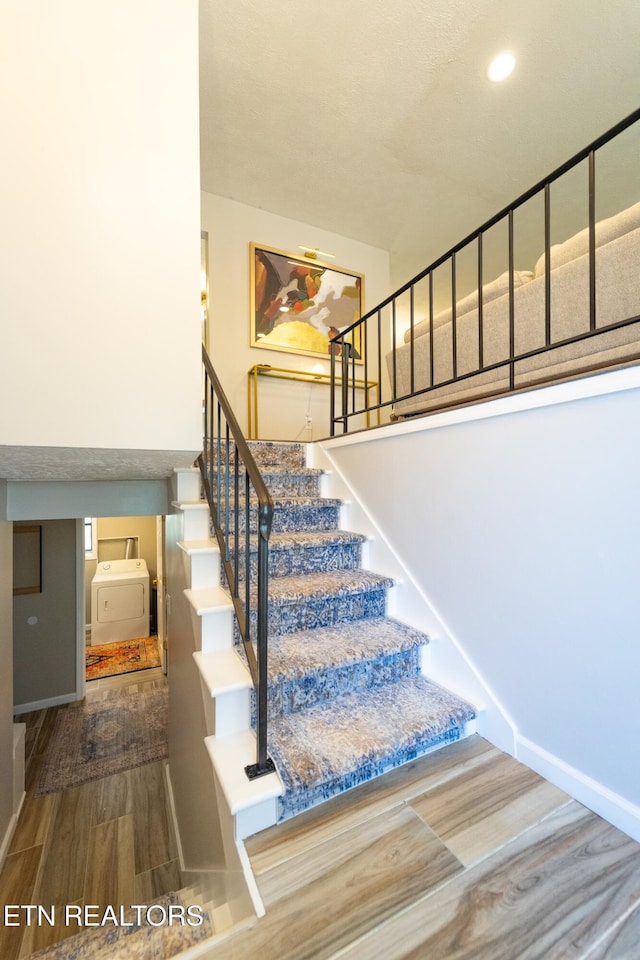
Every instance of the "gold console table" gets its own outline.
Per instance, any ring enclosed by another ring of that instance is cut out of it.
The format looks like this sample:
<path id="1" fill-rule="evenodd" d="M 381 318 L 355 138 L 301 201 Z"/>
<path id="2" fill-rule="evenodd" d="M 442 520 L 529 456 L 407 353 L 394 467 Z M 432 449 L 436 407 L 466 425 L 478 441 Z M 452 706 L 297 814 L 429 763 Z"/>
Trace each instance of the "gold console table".
<path id="1" fill-rule="evenodd" d="M 277 367 L 266 364 L 255 364 L 248 372 L 248 439 L 258 439 L 259 430 L 258 425 L 258 397 L 259 377 L 264 376 L 279 379 L 331 385 L 331 374 L 323 373 L 315 373 L 299 370 Z M 370 389 L 378 387 L 378 382 L 369 380 L 357 379 L 352 382 L 357 389 L 366 390 L 367 396 Z M 370 411 L 366 410 L 367 426 L 370 426 Z M 377 409 L 377 420 L 380 425 L 380 410 Z M 341 379 L 337 378 L 336 385 L 341 385 Z"/>

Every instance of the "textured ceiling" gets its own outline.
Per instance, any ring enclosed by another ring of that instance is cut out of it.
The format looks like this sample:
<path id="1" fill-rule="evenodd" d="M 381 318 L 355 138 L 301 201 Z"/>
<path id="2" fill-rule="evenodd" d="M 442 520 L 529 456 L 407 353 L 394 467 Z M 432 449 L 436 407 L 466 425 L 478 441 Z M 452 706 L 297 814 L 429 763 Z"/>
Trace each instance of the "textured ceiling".
<path id="1" fill-rule="evenodd" d="M 319 4 L 303 4 L 298 0 L 232 0 L 201 0 L 201 181 L 204 190 L 390 250 L 393 283 L 399 285 L 578 150 L 640 105 L 640 3 L 636 0 L 436 0 L 326 0 Z M 497 86 L 486 79 L 487 62 L 505 48 L 518 56 L 513 77 Z"/>
<path id="2" fill-rule="evenodd" d="M 50 481 L 63 482 L 74 481 L 165 480 L 173 477 L 175 468 L 192 466 L 198 451 L 141 450 L 135 449 L 126 450 L 93 448 L 14 446 L 0 446 L 0 480 L 17 481 Z"/>

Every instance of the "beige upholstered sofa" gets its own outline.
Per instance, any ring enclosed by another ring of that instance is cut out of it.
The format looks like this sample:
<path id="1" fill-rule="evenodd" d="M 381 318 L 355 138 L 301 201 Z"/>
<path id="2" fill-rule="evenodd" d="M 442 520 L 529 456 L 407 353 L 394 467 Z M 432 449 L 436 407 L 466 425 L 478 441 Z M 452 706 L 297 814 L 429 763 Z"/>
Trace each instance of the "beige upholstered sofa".
<path id="1" fill-rule="evenodd" d="M 514 368 L 516 388 L 587 373 L 602 366 L 633 361 L 640 358 L 640 202 L 616 215 L 596 224 L 596 328 L 638 316 L 639 322 L 517 361 Z M 589 331 L 589 237 L 586 229 L 550 249 L 551 281 L 551 343 Z M 394 403 L 393 416 L 400 417 L 505 391 L 509 386 L 509 366 L 485 370 L 446 386 L 436 385 L 453 377 L 451 308 L 433 316 L 433 358 L 435 390 Z M 532 272 L 514 271 L 515 356 L 545 346 L 545 257 L 542 253 Z M 482 288 L 483 326 L 483 368 L 509 358 L 509 277 L 507 272 Z M 456 304 L 457 376 L 479 370 L 478 291 Z M 430 385 L 429 318 L 414 325 L 414 392 Z M 395 361 L 396 397 L 403 397 L 411 392 L 411 330 L 397 349 Z M 394 363 L 392 351 L 387 356 L 388 373 L 392 382 Z"/>

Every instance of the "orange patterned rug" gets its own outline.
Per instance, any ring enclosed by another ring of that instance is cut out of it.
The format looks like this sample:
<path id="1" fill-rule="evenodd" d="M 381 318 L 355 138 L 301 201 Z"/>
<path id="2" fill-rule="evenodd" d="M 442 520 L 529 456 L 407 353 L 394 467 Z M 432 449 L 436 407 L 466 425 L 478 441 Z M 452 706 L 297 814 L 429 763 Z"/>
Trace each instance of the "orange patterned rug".
<path id="1" fill-rule="evenodd" d="M 160 659 L 156 637 L 149 637 L 132 640 L 86 647 L 86 681 L 92 680 L 160 666 Z"/>

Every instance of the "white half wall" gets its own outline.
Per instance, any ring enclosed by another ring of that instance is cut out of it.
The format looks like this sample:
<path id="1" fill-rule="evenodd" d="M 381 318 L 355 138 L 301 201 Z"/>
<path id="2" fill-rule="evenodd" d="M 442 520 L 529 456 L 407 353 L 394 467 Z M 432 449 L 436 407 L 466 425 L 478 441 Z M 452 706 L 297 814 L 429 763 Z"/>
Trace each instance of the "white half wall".
<path id="1" fill-rule="evenodd" d="M 464 655 L 514 723 L 516 755 L 625 830 L 640 839 L 640 777 L 635 759 L 640 733 L 637 692 L 640 669 L 638 571 L 640 456 L 635 440 L 640 420 L 640 372 L 636 368 L 445 414 L 437 415 L 326 443 L 329 454 Z"/>
<path id="2" fill-rule="evenodd" d="M 145 0 L 60 0 L 5 4 L 0 35 L 0 100 L 3 123 L 2 229 L 0 236 L 2 271 L 2 347 L 0 351 L 0 444 L 57 447 L 196 450 L 200 448 L 200 346 L 198 8 L 197 0 L 169 0 L 151 5 Z"/>
<path id="3" fill-rule="evenodd" d="M 0 655 L 2 659 L 2 668 L 0 672 L 0 768 L 3 772 L 0 776 L 0 868 L 15 825 L 13 802 L 13 596 L 13 523 L 0 521 Z"/>
<path id="4" fill-rule="evenodd" d="M 300 255 L 299 243 L 335 254 L 334 264 L 364 275 L 364 309 L 372 308 L 390 293 L 388 252 L 298 221 L 292 220 L 215 195 L 201 193 L 202 229 L 208 233 L 210 309 L 209 353 L 243 431 L 247 426 L 247 372 L 256 363 L 297 370 L 330 372 L 329 359 L 250 347 L 250 267 L 249 244 L 253 242 Z M 260 438 L 311 440 L 329 435 L 329 387 L 323 384 L 261 379 L 259 386 L 260 407 L 259 416 Z M 311 430 L 306 427 L 306 412 L 312 416 Z"/>

